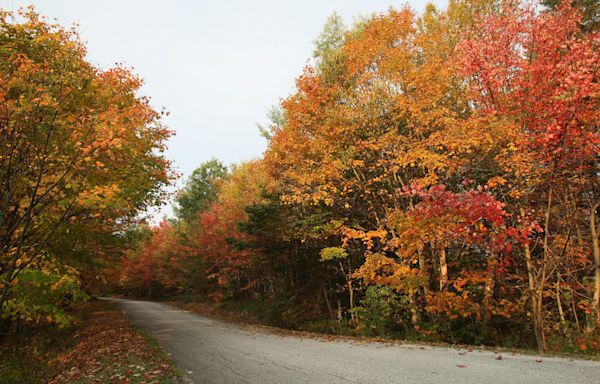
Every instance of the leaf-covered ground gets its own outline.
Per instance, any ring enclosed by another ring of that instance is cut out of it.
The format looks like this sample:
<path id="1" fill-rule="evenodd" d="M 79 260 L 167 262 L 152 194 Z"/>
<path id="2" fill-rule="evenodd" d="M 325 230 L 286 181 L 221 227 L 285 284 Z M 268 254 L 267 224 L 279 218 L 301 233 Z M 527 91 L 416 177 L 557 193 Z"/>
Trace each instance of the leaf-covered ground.
<path id="1" fill-rule="evenodd" d="M 54 332 L 39 330 L 22 340 L 20 344 L 15 340 L 0 347 L 0 384 L 35 383 L 61 384 L 66 383 L 113 383 L 117 384 L 142 383 L 157 383 L 164 384 L 180 382 L 178 374 L 167 355 L 149 338 L 135 331 L 124 315 L 111 304 L 94 301 L 87 304 L 80 324 L 68 331 Z"/>
<path id="2" fill-rule="evenodd" d="M 60 368 L 60 373 L 50 380 L 48 384 L 73 383 L 173 383 L 178 382 L 175 370 L 168 358 L 152 340 L 135 331 L 122 313 L 109 304 L 96 302 L 89 305 L 92 312 L 83 328 L 73 335 L 77 343 L 66 352 L 59 355 L 55 360 Z"/>

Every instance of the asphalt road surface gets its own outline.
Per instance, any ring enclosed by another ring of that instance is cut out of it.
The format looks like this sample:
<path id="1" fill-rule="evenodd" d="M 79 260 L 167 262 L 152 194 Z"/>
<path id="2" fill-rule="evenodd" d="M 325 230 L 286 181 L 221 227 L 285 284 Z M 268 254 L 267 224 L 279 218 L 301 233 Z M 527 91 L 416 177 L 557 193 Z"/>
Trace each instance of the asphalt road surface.
<path id="1" fill-rule="evenodd" d="M 180 310 L 160 303 L 119 299 L 110 299 L 115 301 L 119 307 L 140 330 L 152 336 L 172 357 L 183 374 L 185 381 L 199 384 L 208 383 L 233 384 L 237 383 L 266 384 L 307 383 L 314 384 L 345 383 L 395 383 L 418 384 L 435 383 L 486 384 L 490 383 L 565 384 L 600 384 L 600 362 L 543 357 L 541 363 L 538 356 L 502 354 L 502 359 L 498 360 L 495 353 L 476 351 L 468 352 L 455 349 L 413 345 L 392 345 L 381 343 L 360 343 L 349 341 L 323 341 L 318 339 L 276 335 L 263 330 L 257 331 L 249 327 L 225 323 Z"/>

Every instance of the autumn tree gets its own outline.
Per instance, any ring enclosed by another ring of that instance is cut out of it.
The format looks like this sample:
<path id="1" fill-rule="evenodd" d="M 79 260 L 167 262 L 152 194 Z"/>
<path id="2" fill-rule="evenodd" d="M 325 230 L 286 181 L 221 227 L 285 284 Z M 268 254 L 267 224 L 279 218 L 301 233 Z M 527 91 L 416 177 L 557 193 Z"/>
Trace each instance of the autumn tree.
<path id="1" fill-rule="evenodd" d="M 171 134 L 160 122 L 162 112 L 156 112 L 150 105 L 148 99 L 137 95 L 142 83 L 141 79 L 122 66 L 101 70 L 91 65 L 85 58 L 85 48 L 75 32 L 47 22 L 31 8 L 17 14 L 1 11 L 0 16 L 0 95 L 1 104 L 0 121 L 0 305 L 3 317 L 11 316 L 15 303 L 10 291 L 18 282 L 19 274 L 28 269 L 43 269 L 47 262 L 66 263 L 63 252 L 51 247 L 58 243 L 76 245 L 69 228 L 79 228 L 113 235 L 137 217 L 139 212 L 161 200 L 163 187 L 170 179 L 169 162 L 162 156 L 164 142 Z"/>
<path id="2" fill-rule="evenodd" d="M 510 140 L 497 156 L 498 163 L 502 166 L 504 174 L 494 182 L 507 198 L 515 216 L 539 223 L 540 230 L 530 235 L 522 250 L 528 277 L 528 291 L 538 347 L 545 349 L 544 323 L 552 311 L 551 307 L 558 308 L 559 321 L 565 323 L 564 296 L 566 290 L 572 296 L 578 290 L 584 299 L 578 302 L 591 315 L 588 326 L 593 327 L 598 318 L 599 280 L 597 212 L 600 186 L 598 182 L 598 92 L 597 73 L 599 61 L 596 32 L 584 33 L 578 28 L 583 15 L 567 2 L 561 3 L 555 11 L 538 13 L 532 5 L 506 2 L 499 14 L 484 17 L 471 37 L 462 44 L 460 65 L 472 82 L 473 96 L 477 106 L 477 116 L 486 125 L 502 126 Z M 594 276 L 594 288 L 588 290 L 582 284 L 586 276 Z M 575 306 L 570 315 L 576 319 L 581 315 Z M 551 296 L 546 293 L 550 286 L 556 287 L 556 294 Z"/>
<path id="3" fill-rule="evenodd" d="M 595 0 L 576 0 L 571 2 L 571 6 L 578 8 L 582 12 L 582 16 L 580 23 L 583 29 L 589 31 L 599 30 L 600 24 L 600 3 Z M 563 1 L 559 0 L 544 0 L 540 2 L 547 7 L 554 10 L 563 4 Z"/>
<path id="4" fill-rule="evenodd" d="M 185 185 L 177 194 L 175 200 L 175 213 L 178 218 L 192 224 L 197 220 L 198 214 L 209 209 L 211 205 L 217 199 L 218 182 L 227 176 L 228 171 L 226 166 L 216 159 L 212 159 L 203 163 L 197 168 L 192 173 L 185 183 Z"/>
<path id="5" fill-rule="evenodd" d="M 304 205 L 308 212 L 320 209 L 330 213 L 321 235 L 324 244 L 336 237 L 344 241 L 346 270 L 352 271 L 361 265 L 368 247 L 374 250 L 392 240 L 397 235 L 385 226 L 393 212 L 410 210 L 418 202 L 418 198 L 406 192 L 412 188 L 425 189 L 447 180 L 456 185 L 466 164 L 489 147 L 495 135 L 463 123 L 468 115 L 467 97 L 452 67 L 447 62 L 458 39 L 454 28 L 460 21 L 440 15 L 436 7 L 429 7 L 425 15 L 419 20 L 409 8 L 374 17 L 345 35 L 345 41 L 339 52 L 338 68 L 335 77 L 320 67 L 308 68 L 298 82 L 298 92 L 284 102 L 287 120 L 271 141 L 265 161 L 275 180 L 281 182 L 283 203 Z M 433 275 L 443 282 L 446 278 L 447 263 L 443 247 L 438 247 L 423 254 L 420 267 L 426 274 L 431 263 L 441 270 Z M 411 293 L 416 301 L 417 287 Z"/>
<path id="6" fill-rule="evenodd" d="M 233 166 L 230 176 L 219 186 L 219 198 L 207 211 L 199 212 L 198 226 L 192 233 L 194 241 L 196 254 L 207 262 L 207 269 L 210 278 L 216 281 L 218 287 L 227 289 L 232 286 L 243 287 L 253 283 L 246 272 L 252 265 L 252 251 L 248 249 L 243 249 L 237 245 L 247 241 L 247 235 L 239 230 L 238 224 L 245 221 L 247 217 L 246 207 L 259 203 L 262 199 L 262 192 L 265 187 L 266 181 L 264 172 L 260 163 L 254 161 Z"/>
<path id="7" fill-rule="evenodd" d="M 262 159 L 234 166 L 227 177 L 204 177 L 215 194 L 200 194 L 189 200 L 199 204 L 193 220 L 183 216 L 154 230 L 150 257 L 139 264 L 150 281 L 160 281 L 161 274 L 182 285 L 188 277 L 180 260 L 202 260 L 209 295 L 221 301 L 230 298 L 268 302 L 281 325 L 300 327 L 317 319 L 330 332 L 400 332 L 458 342 L 536 346 L 541 350 L 568 345 L 581 349 L 599 349 L 600 269 L 598 90 L 598 33 L 578 4 L 563 2 L 548 9 L 526 2 L 505 0 L 452 0 L 444 10 L 429 4 L 420 16 L 408 7 L 364 18 L 347 29 L 337 14 L 330 17 L 315 45 L 314 59 L 297 79 L 295 91 L 272 113 L 269 125 L 260 129 L 269 145 Z M 172 241 L 179 222 L 193 223 L 184 230 L 186 242 Z"/>
<path id="8" fill-rule="evenodd" d="M 205 267 L 205 261 L 193 252 L 192 245 L 188 240 L 184 227 L 163 219 L 157 226 L 153 227 L 130 249 L 126 251 L 115 271 L 108 271 L 116 274 L 116 281 L 111 282 L 127 292 L 152 297 L 169 294 L 196 294 L 202 292 L 206 282 Z"/>

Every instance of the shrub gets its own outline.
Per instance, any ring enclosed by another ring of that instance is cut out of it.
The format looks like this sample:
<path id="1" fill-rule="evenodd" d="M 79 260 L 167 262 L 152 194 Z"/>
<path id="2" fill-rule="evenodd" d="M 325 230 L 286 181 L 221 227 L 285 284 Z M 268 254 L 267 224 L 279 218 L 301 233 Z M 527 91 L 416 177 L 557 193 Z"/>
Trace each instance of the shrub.
<path id="1" fill-rule="evenodd" d="M 77 272 L 68 266 L 62 268 L 24 269 L 19 275 L 2 315 L 4 319 L 37 324 L 42 323 L 51 323 L 56 325 L 60 328 L 68 327 L 72 322 L 73 318 L 68 311 L 82 305 L 90 297 L 81 290 L 80 281 Z"/>

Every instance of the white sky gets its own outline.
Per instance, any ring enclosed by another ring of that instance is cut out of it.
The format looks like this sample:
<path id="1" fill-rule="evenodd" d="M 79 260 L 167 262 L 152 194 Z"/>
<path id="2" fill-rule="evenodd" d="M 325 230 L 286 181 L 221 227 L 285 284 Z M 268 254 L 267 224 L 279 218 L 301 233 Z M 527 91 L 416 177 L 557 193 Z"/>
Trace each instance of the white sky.
<path id="1" fill-rule="evenodd" d="M 401 8 L 406 0 L 302 0 L 210 0 L 189 1 L 109 0 L 96 1 L 82 0 L 44 0 L 34 1 L 0 0 L 0 7 L 11 11 L 32 3 L 41 14 L 66 26 L 78 23 L 81 37 L 87 43 L 89 60 L 97 66 L 106 69 L 118 61 L 135 68 L 135 72 L 146 79 L 142 94 L 150 96 L 155 107 L 164 107 L 172 114 L 164 121 L 177 135 L 169 141 L 168 155 L 184 178 L 203 161 L 215 157 L 228 164 L 259 157 L 267 146 L 256 127 L 256 123 L 265 123 L 268 110 L 292 92 L 295 80 L 311 56 L 314 40 L 319 34 L 327 17 L 336 10 L 349 26 L 355 16 L 385 11 L 390 7 Z M 409 4 L 417 11 L 423 11 L 426 0 L 410 0 Z M 447 0 L 433 0 L 436 5 L 445 5 Z"/>

